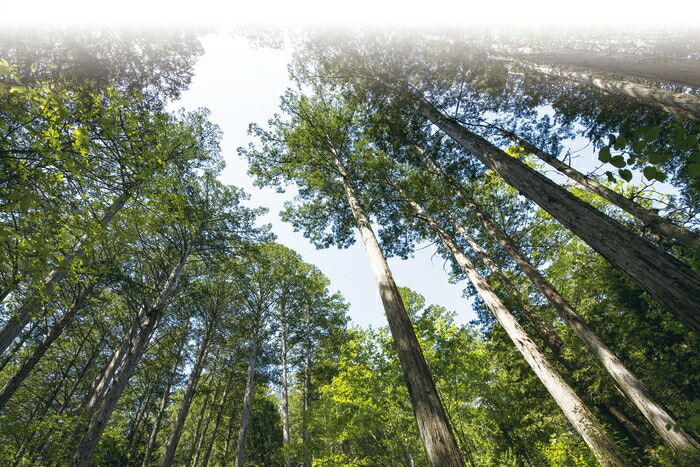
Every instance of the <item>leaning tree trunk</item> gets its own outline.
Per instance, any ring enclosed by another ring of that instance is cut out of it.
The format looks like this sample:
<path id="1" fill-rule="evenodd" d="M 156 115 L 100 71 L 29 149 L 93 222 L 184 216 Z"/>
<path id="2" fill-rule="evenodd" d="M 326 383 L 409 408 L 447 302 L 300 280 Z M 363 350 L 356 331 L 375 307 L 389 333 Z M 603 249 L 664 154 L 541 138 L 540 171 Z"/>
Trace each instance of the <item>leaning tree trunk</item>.
<path id="1" fill-rule="evenodd" d="M 184 424 L 187 417 L 204 364 L 209 351 L 209 342 L 214 326 L 214 319 L 208 324 L 193 368 L 190 375 L 177 415 L 168 438 L 164 454 L 160 463 L 161 467 L 169 466 L 172 464 L 176 449 L 179 442 Z"/>
<path id="2" fill-rule="evenodd" d="M 289 423 L 288 387 L 287 362 L 287 355 L 288 351 L 287 346 L 287 327 L 284 301 L 281 306 L 280 320 L 281 332 L 280 340 L 281 344 L 280 354 L 281 364 L 281 382 L 282 412 L 283 444 L 284 451 L 285 467 L 291 467 L 291 463 L 289 455 L 290 432 Z"/>
<path id="3" fill-rule="evenodd" d="M 424 153 L 426 159 L 436 173 L 455 189 L 458 196 L 474 214 L 485 228 L 507 252 L 536 288 L 543 294 L 572 329 L 577 336 L 598 360 L 606 371 L 614 379 L 626 396 L 642 414 L 668 446 L 675 452 L 679 454 L 685 450 L 700 452 L 700 447 L 694 439 L 681 429 L 676 432 L 676 422 L 660 403 L 656 401 L 646 387 L 618 358 L 613 352 L 588 326 L 584 320 L 534 265 L 503 230 L 468 196 L 460 188 L 428 155 Z M 460 232 L 464 237 L 467 232 Z"/>
<path id="4" fill-rule="evenodd" d="M 63 332 L 65 328 L 75 315 L 82 307 L 87 297 L 91 292 L 94 287 L 94 283 L 83 289 L 80 293 L 74 300 L 70 308 L 54 325 L 49 332 L 35 348 L 30 356 L 26 359 L 22 365 L 0 391 L 0 412 L 2 410 L 15 392 L 29 375 L 33 369 L 48 349 Z"/>
<path id="5" fill-rule="evenodd" d="M 512 57 L 539 63 L 545 63 L 591 69 L 626 76 L 640 78 L 663 83 L 671 83 L 694 88 L 700 88 L 700 61 L 691 59 L 663 58 L 650 56 L 571 49 L 560 49 L 507 46 L 491 46 L 485 50 L 501 56 Z"/>
<path id="6" fill-rule="evenodd" d="M 206 446 L 205 454 L 200 465 L 203 467 L 207 467 L 221 422 L 223 417 L 224 407 L 225 403 L 226 403 L 231 385 L 231 381 L 227 381 L 224 385 L 224 389 L 217 408 L 217 413 L 207 447 Z"/>
<path id="7" fill-rule="evenodd" d="M 160 317 L 164 310 L 165 302 L 171 293 L 193 246 L 189 244 L 175 266 L 174 266 L 160 292 L 154 301 L 149 307 L 149 312 L 141 323 L 140 332 L 135 336 L 113 383 L 101 399 L 95 410 L 90 415 L 89 423 L 72 456 L 70 463 L 72 467 L 86 466 L 89 462 L 94 451 L 121 396 L 136 368 L 142 356 Z"/>
<path id="8" fill-rule="evenodd" d="M 540 380 L 558 404 L 567 418 L 593 451 L 599 462 L 604 465 L 626 465 L 620 451 L 591 412 L 530 339 L 522 327 L 478 272 L 471 262 L 450 237 L 421 206 L 411 199 L 406 199 L 420 219 L 426 221 L 453 256 L 488 307 L 492 312 Z"/>
<path id="9" fill-rule="evenodd" d="M 2 355 L 30 321 L 38 315 L 46 299 L 52 296 L 56 288 L 69 274 L 70 268 L 74 260 L 82 256 L 84 252 L 83 248 L 90 236 L 87 232 L 79 238 L 61 261 L 56 269 L 52 270 L 42 281 L 42 287 L 35 297 L 27 299 L 5 324 L 0 331 L 0 355 Z M 100 222 L 103 227 L 107 225 L 119 210 L 124 206 L 130 195 L 125 193 L 116 200 L 103 216 Z"/>
<path id="10" fill-rule="evenodd" d="M 700 334 L 700 314 L 697 299 L 700 295 L 700 277 L 686 265 L 646 240 L 634 234 L 622 225 L 579 199 L 546 177 L 462 126 L 452 119 L 443 115 L 430 104 L 419 98 L 413 98 L 412 102 L 417 110 L 478 159 L 501 176 L 505 181 L 538 205 L 637 283 L 665 308 L 674 314 L 678 319 L 695 332 Z"/>
<path id="11" fill-rule="evenodd" d="M 329 149 L 333 155 L 337 169 L 340 174 L 348 203 L 351 209 L 371 265 L 380 294 L 406 382 L 418 428 L 430 466 L 465 466 L 463 460 L 443 406 L 418 342 L 411 322 L 399 293 L 388 265 L 375 236 L 370 223 L 359 202 L 350 181 L 347 171 L 335 149 L 329 142 Z"/>
<path id="12" fill-rule="evenodd" d="M 170 396 L 171 389 L 177 375 L 177 370 L 182 362 L 181 361 L 182 353 L 186 344 L 187 339 L 189 335 L 189 324 L 183 333 L 182 340 L 178 346 L 178 350 L 174 360 L 173 365 L 168 374 L 165 388 L 163 392 L 154 424 L 151 431 L 142 462 L 142 467 L 148 467 L 156 444 L 157 436 L 160 430 L 161 425 Z"/>
<path id="13" fill-rule="evenodd" d="M 658 109 L 679 116 L 700 121 L 700 96 L 675 92 L 664 89 L 627 81 L 623 81 L 584 72 L 572 71 L 527 62 L 520 60 L 509 60 L 518 67 L 553 78 L 591 87 L 610 95 L 631 98 L 645 106 Z"/>
<path id="14" fill-rule="evenodd" d="M 591 178 L 583 174 L 515 134 L 506 130 L 498 128 L 500 132 L 517 144 L 540 159 L 579 184 L 584 190 L 597 195 L 630 214 L 640 220 L 654 230 L 691 248 L 700 249 L 700 237 L 694 232 L 673 223 L 668 219 L 661 216 Z"/>
<path id="15" fill-rule="evenodd" d="M 257 358 L 257 351 L 260 328 L 260 318 L 258 315 L 255 319 L 251 344 L 247 374 L 246 384 L 241 415 L 241 421 L 238 438 L 235 463 L 235 467 L 243 467 L 245 460 L 245 451 L 247 439 L 247 432 L 250 419 L 253 393 L 254 377 L 255 369 Z"/>

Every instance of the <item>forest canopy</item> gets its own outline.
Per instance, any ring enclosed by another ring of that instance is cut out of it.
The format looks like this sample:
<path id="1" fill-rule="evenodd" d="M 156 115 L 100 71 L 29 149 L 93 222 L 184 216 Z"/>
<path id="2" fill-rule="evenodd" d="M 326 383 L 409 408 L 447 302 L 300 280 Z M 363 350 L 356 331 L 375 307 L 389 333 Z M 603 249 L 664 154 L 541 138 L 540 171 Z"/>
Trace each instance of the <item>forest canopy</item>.
<path id="1" fill-rule="evenodd" d="M 700 460 L 700 148 L 700 35 L 693 29 L 622 30 L 466 28 L 427 29 L 235 30 L 258 47 L 287 47 L 294 51 L 289 67 L 290 85 L 269 121 L 250 122 L 251 143 L 232 154 L 207 109 L 171 111 L 193 80 L 207 30 L 98 28 L 26 30 L 9 28 L 0 33 L 0 461 L 4 465 L 258 465 L 551 466 L 696 465 Z M 221 171 L 234 160 L 245 161 L 254 184 L 293 192 L 279 216 L 318 249 L 345 248 L 358 242 L 367 255 L 388 325 L 367 329 L 351 323 L 347 301 L 321 270 L 292 249 L 261 218 L 267 210 L 241 188 L 221 182 Z M 422 245 L 433 244 L 477 314 L 471 323 L 394 280 L 387 257 L 409 258 Z"/>

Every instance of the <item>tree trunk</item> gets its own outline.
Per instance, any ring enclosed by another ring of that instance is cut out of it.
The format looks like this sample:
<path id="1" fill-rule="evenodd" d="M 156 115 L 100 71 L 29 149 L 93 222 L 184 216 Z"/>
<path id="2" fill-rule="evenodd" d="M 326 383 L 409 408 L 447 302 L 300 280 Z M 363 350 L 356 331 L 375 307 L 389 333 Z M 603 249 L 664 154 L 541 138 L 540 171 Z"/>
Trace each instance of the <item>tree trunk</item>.
<path id="1" fill-rule="evenodd" d="M 177 446 L 190 408 L 205 361 L 209 351 L 209 341 L 215 324 L 213 319 L 207 326 L 193 369 L 191 373 L 175 420 L 166 445 L 165 451 L 160 463 L 161 467 L 169 466 L 172 464 Z"/>
<path id="2" fill-rule="evenodd" d="M 152 455 L 155 448 L 155 445 L 162 421 L 170 396 L 171 389 L 177 374 L 177 370 L 181 363 L 182 352 L 185 346 L 189 333 L 189 325 L 183 335 L 183 339 L 178 348 L 178 351 L 167 379 L 166 386 L 161 399 L 155 421 L 149 437 L 148 443 L 144 454 L 144 458 L 142 462 L 142 467 L 148 467 Z"/>
<path id="3" fill-rule="evenodd" d="M 37 291 L 37 296 L 27 299 L 5 324 L 0 331 L 0 355 L 2 355 L 33 317 L 38 315 L 46 299 L 52 296 L 56 288 L 69 274 L 70 267 L 75 259 L 83 255 L 83 247 L 90 237 L 87 233 L 82 235 L 65 256 L 57 268 L 53 270 L 43 279 L 41 291 Z M 101 226 L 106 226 L 123 206 L 131 195 L 123 194 L 116 200 L 103 216 L 101 220 Z"/>
<path id="4" fill-rule="evenodd" d="M 217 408 L 217 413 L 212 430 L 205 454 L 202 460 L 201 465 L 203 467 L 207 467 L 215 441 L 218 431 L 223 415 L 223 410 L 228 396 L 228 392 L 231 385 L 230 381 L 225 383 L 223 392 Z"/>
<path id="5" fill-rule="evenodd" d="M 508 56 L 539 63 L 546 63 L 591 69 L 626 76 L 640 78 L 663 83 L 671 83 L 694 88 L 700 88 L 700 64 L 698 60 L 672 58 L 664 58 L 626 54 L 572 49 L 558 49 L 505 46 L 493 46 L 486 49 L 496 54 Z"/>
<path id="6" fill-rule="evenodd" d="M 91 284 L 83 289 L 80 293 L 74 300 L 70 308 L 58 321 L 35 349 L 29 357 L 0 391 L 0 412 L 15 392 L 30 373 L 48 349 L 53 343 L 63 332 L 65 328 L 75 315 L 82 307 L 87 297 L 91 292 L 95 284 Z"/>
<path id="7" fill-rule="evenodd" d="M 329 149 L 334 157 L 336 166 L 341 177 L 347 200 L 359 231 L 375 277 L 406 382 L 418 428 L 430 466 L 465 466 L 463 460 L 443 406 L 418 342 L 411 322 L 405 308 L 390 270 L 366 215 L 357 198 L 346 169 L 329 139 Z"/>
<path id="8" fill-rule="evenodd" d="M 419 218 L 427 222 L 453 256 L 487 305 L 533 370 L 563 411 L 567 418 L 593 451 L 599 462 L 604 465 L 626 465 L 621 453 L 594 416 L 566 382 L 559 374 L 535 345 L 515 318 L 505 306 L 479 273 L 468 258 L 453 241 L 449 235 L 444 231 L 424 209 L 413 200 L 407 199 Z"/>
<path id="9" fill-rule="evenodd" d="M 192 443 L 190 447 L 185 465 L 189 467 L 192 465 L 192 460 L 194 456 L 200 436 L 202 427 L 205 417 L 206 411 L 211 394 L 211 390 L 207 390 L 199 415 L 196 428 L 192 439 Z"/>
<path id="10" fill-rule="evenodd" d="M 291 467 L 291 462 L 289 456 L 290 431 L 289 426 L 288 390 L 287 371 L 287 332 L 285 311 L 283 302 L 280 319 L 281 333 L 280 339 L 281 343 L 280 355 L 281 361 L 281 385 L 282 407 L 283 448 L 284 448 L 285 467 Z"/>
<path id="11" fill-rule="evenodd" d="M 641 381 L 628 369 L 622 363 L 612 351 L 588 326 L 583 319 L 515 244 L 504 230 L 499 227 L 474 201 L 461 190 L 426 153 L 425 158 L 440 177 L 455 188 L 456 192 L 485 228 L 507 252 L 536 288 L 543 294 L 572 329 L 577 336 L 598 360 L 606 371 L 614 379 L 626 396 L 644 416 L 667 445 L 677 454 L 686 449 L 697 451 L 700 456 L 700 445 L 683 430 L 675 431 L 676 421 L 654 398 Z M 469 241 L 469 235 L 458 225 L 458 230 Z"/>
<path id="12" fill-rule="evenodd" d="M 689 267 L 644 239 L 635 235 L 622 225 L 579 199 L 543 175 L 532 169 L 517 159 L 510 156 L 481 137 L 470 132 L 453 120 L 443 115 L 422 99 L 413 99 L 415 108 L 468 151 L 497 173 L 509 184 L 538 205 L 637 283 L 662 305 L 693 331 L 700 334 L 700 310 L 696 297 L 700 297 L 700 278 Z"/>
<path id="13" fill-rule="evenodd" d="M 120 398 L 139 362 L 156 326 L 158 320 L 163 311 L 165 302 L 170 294 L 191 250 L 191 244 L 186 247 L 184 252 L 170 273 L 157 298 L 149 307 L 149 312 L 145 318 L 140 324 L 141 330 L 134 338 L 132 342 L 116 377 L 112 385 L 99 402 L 95 410 L 91 413 L 88 425 L 72 456 L 70 465 L 75 467 L 87 465 L 102 434 Z"/>
<path id="14" fill-rule="evenodd" d="M 257 351 L 260 328 L 260 316 L 256 316 L 255 320 L 250 350 L 249 361 L 247 373 L 246 385 L 244 394 L 240 425 L 236 452 L 235 467 L 243 467 L 245 460 L 245 452 L 247 437 L 247 432 L 250 419 L 252 401 L 254 384 L 254 376 L 257 357 Z"/>
<path id="15" fill-rule="evenodd" d="M 673 223 L 668 219 L 659 215 L 593 179 L 586 176 L 558 159 L 535 146 L 513 133 L 499 128 L 499 131 L 514 142 L 543 161 L 579 184 L 584 190 L 597 195 L 630 214 L 643 222 L 654 230 L 691 248 L 700 249 L 700 237 L 695 233 Z"/>
<path id="16" fill-rule="evenodd" d="M 583 72 L 572 71 L 516 60 L 510 60 L 518 67 L 558 79 L 593 87 L 606 94 L 628 98 L 631 98 L 648 107 L 655 108 L 676 115 L 694 120 L 700 121 L 700 97 L 692 94 L 678 93 L 664 89 L 627 81 L 623 81 Z"/>

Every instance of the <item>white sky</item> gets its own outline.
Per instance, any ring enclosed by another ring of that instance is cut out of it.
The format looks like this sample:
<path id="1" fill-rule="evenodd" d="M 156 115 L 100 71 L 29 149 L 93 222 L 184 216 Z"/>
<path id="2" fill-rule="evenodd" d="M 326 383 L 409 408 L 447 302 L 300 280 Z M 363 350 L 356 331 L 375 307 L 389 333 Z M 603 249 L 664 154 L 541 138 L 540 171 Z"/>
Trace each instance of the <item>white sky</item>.
<path id="1" fill-rule="evenodd" d="M 299 252 L 306 262 L 316 265 L 331 281 L 331 291 L 339 290 L 351 305 L 350 316 L 355 324 L 378 326 L 386 324 L 380 299 L 367 259 L 360 243 L 346 250 L 333 249 L 317 250 L 299 233 L 293 232 L 290 225 L 279 221 L 277 214 L 289 196 L 276 193 L 273 189 L 255 189 L 246 173 L 247 163 L 238 157 L 236 148 L 247 145 L 250 139 L 247 135 L 248 124 L 254 122 L 264 126 L 278 109 L 281 95 L 289 84 L 286 66 L 292 56 L 289 50 L 252 49 L 245 39 L 221 32 L 204 38 L 205 55 L 201 57 L 195 68 L 196 75 L 190 88 L 175 105 L 191 110 L 205 106 L 212 111 L 210 119 L 223 129 L 222 152 L 227 164 L 221 181 L 244 188 L 251 195 L 250 206 L 267 206 L 271 212 L 262 220 L 272 223 L 279 242 Z M 428 303 L 439 304 L 458 312 L 458 321 L 465 322 L 475 318 L 462 294 L 463 284 L 451 285 L 443 268 L 443 259 L 433 255 L 434 248 L 418 251 L 414 259 L 406 261 L 391 258 L 390 263 L 398 285 L 410 287 L 425 296 Z"/>

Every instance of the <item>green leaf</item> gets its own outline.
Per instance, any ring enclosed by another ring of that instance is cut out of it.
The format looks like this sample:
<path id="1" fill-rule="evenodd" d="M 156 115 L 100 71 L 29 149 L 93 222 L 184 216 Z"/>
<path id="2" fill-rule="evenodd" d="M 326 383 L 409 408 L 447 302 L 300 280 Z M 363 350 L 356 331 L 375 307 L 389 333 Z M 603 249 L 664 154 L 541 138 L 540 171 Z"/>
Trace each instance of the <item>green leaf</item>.
<path id="1" fill-rule="evenodd" d="M 657 171 L 655 167 L 651 166 L 648 166 L 643 169 L 643 175 L 649 180 L 655 180 Z"/>
<path id="2" fill-rule="evenodd" d="M 609 163 L 618 168 L 622 168 L 626 166 L 626 162 L 623 157 L 618 155 L 619 156 L 613 156 Z"/>
<path id="3" fill-rule="evenodd" d="M 627 140 L 624 136 L 620 135 L 620 136 L 616 138 L 614 145 L 614 149 L 620 150 L 624 149 L 627 145 Z"/>
<path id="4" fill-rule="evenodd" d="M 660 182 L 664 182 L 666 180 L 667 176 L 665 172 L 659 171 L 658 168 L 656 174 L 655 178 Z"/>
<path id="5" fill-rule="evenodd" d="M 660 133 L 660 127 L 656 126 L 652 127 L 647 130 L 644 139 L 648 142 L 650 142 L 655 140 L 659 137 Z"/>
<path id="6" fill-rule="evenodd" d="M 696 152 L 691 153 L 689 157 L 688 156 L 688 161 L 692 163 L 695 162 L 700 162 L 700 152 L 698 151 L 694 151 Z"/>
<path id="7" fill-rule="evenodd" d="M 616 182 L 616 178 L 614 176 L 611 171 L 605 171 L 606 175 L 609 182 L 614 183 Z"/>
<path id="8" fill-rule="evenodd" d="M 628 182 L 630 182 L 632 179 L 632 173 L 630 170 L 626 169 L 622 169 L 618 171 L 618 172 L 621 178 Z"/>
<path id="9" fill-rule="evenodd" d="M 636 153 L 640 153 L 643 152 L 646 147 L 646 142 L 642 140 L 636 140 L 631 143 L 632 150 Z"/>
<path id="10" fill-rule="evenodd" d="M 607 146 L 600 149 L 598 157 L 601 162 L 606 163 L 610 162 L 611 158 L 611 156 L 610 147 Z"/>
<path id="11" fill-rule="evenodd" d="M 687 166 L 687 170 L 689 175 L 694 178 L 700 177 L 700 163 L 692 163 Z"/>
<path id="12" fill-rule="evenodd" d="M 698 142 L 698 135 L 692 135 L 687 138 L 686 139 L 685 144 L 688 149 L 689 149 L 695 146 Z"/>

